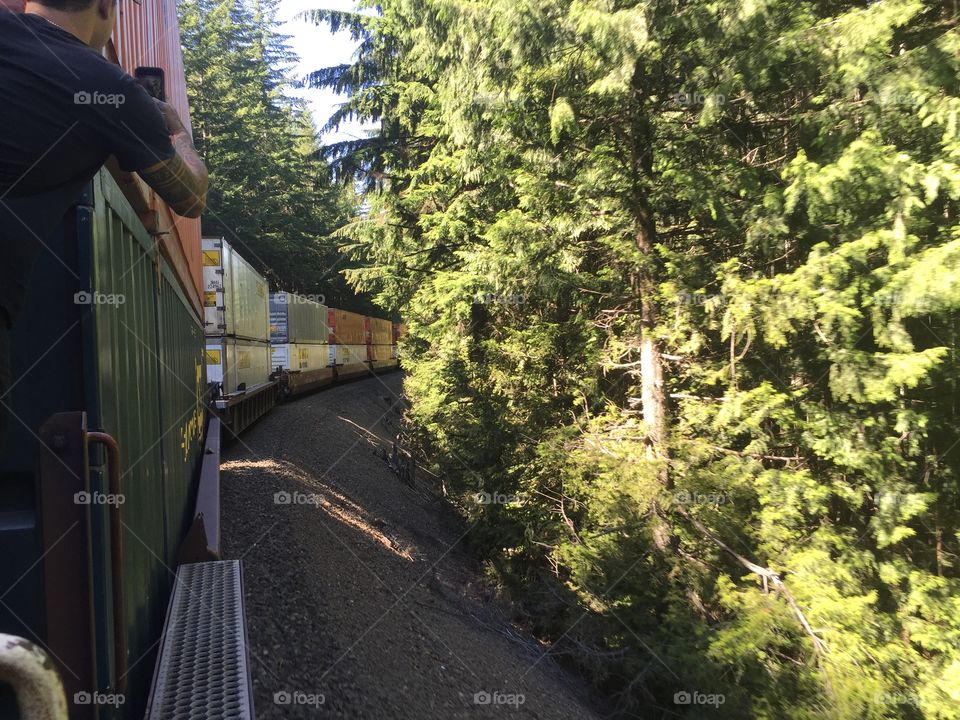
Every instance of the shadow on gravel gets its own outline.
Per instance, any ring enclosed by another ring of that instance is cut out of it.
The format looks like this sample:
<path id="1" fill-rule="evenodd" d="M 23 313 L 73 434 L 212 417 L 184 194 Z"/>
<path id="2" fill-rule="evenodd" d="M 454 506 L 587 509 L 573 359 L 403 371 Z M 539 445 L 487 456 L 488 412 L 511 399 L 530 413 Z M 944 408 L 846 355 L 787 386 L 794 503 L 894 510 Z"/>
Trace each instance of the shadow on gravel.
<path id="1" fill-rule="evenodd" d="M 286 488 L 273 493 L 273 504 L 280 506 L 303 506 L 307 509 L 314 508 L 325 513 L 330 517 L 362 533 L 388 550 L 408 561 L 413 561 L 412 549 L 414 544 L 408 542 L 405 547 L 383 533 L 377 526 L 384 524 L 375 518 L 369 517 L 362 507 L 332 487 L 313 478 L 304 470 L 289 462 L 273 460 L 260 460 L 252 461 L 234 460 L 222 464 L 221 469 L 231 473 L 242 480 L 245 474 L 253 473 L 259 479 Z"/>
<path id="2" fill-rule="evenodd" d="M 446 507 L 397 479 L 384 460 L 397 428 L 401 375 L 358 381 L 279 407 L 225 454 L 222 466 L 224 555 L 243 560 L 256 711 L 259 719 L 316 717 L 429 720 L 500 717 L 553 719 L 594 718 L 580 682 L 562 672 L 546 654 L 547 649 L 509 624 L 500 609 L 487 599 L 475 567 L 460 546 L 472 529 Z"/>

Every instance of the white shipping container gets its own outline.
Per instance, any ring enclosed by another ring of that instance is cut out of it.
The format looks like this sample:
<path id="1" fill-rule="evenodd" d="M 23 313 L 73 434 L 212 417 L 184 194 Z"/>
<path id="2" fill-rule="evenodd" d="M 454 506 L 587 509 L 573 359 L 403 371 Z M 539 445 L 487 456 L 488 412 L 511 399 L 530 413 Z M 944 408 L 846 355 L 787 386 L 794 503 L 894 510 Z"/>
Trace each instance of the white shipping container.
<path id="1" fill-rule="evenodd" d="M 367 362 L 368 354 L 366 345 L 329 345 L 330 351 L 331 363 L 340 366 Z"/>
<path id="2" fill-rule="evenodd" d="M 206 345 L 206 362 L 209 383 L 221 383 L 225 395 L 237 392 L 243 385 L 247 391 L 268 381 L 271 370 L 271 349 L 269 344 L 259 342 L 227 337 L 221 338 L 208 338 Z"/>
<path id="3" fill-rule="evenodd" d="M 204 240 L 202 249 L 205 334 L 209 336 L 223 335 L 226 331 L 224 287 L 223 250 L 219 245 L 219 241 L 209 240 Z"/>
<path id="4" fill-rule="evenodd" d="M 269 342 L 269 295 L 267 281 L 234 250 L 230 251 L 230 264 L 226 274 L 229 288 L 226 298 L 227 316 L 227 334 L 240 338 Z"/>
<path id="5" fill-rule="evenodd" d="M 205 334 L 208 336 L 223 335 L 226 331 L 224 300 L 222 291 L 208 291 L 204 290 L 204 312 Z"/>
<path id="6" fill-rule="evenodd" d="M 223 239 L 203 239 L 203 252 L 206 332 L 208 336 L 222 335 L 265 342 L 270 339 L 269 302 L 269 289 L 266 280 Z"/>
<path id="7" fill-rule="evenodd" d="M 275 371 L 281 368 L 290 369 L 290 344 L 271 344 L 272 364 L 272 369 Z"/>
<path id="8" fill-rule="evenodd" d="M 274 370 L 280 367 L 290 370 L 315 370 L 327 368 L 330 364 L 329 346 L 324 344 L 285 344 L 283 345 L 273 345 L 273 366 Z"/>
<path id="9" fill-rule="evenodd" d="M 296 358 L 299 370 L 313 370 L 327 368 L 329 365 L 329 346 L 325 344 L 296 344 Z"/>
<path id="10" fill-rule="evenodd" d="M 270 294 L 270 309 L 271 341 L 277 343 L 314 344 L 324 344 L 328 342 L 328 310 L 325 305 L 295 293 L 275 292 Z"/>

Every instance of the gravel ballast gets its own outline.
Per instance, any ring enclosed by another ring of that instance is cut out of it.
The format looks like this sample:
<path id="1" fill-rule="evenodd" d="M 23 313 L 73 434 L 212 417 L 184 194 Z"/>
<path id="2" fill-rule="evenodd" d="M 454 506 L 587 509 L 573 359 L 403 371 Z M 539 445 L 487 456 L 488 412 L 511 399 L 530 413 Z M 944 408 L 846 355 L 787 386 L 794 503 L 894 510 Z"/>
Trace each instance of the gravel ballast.
<path id="1" fill-rule="evenodd" d="M 389 468 L 385 456 L 397 432 L 401 409 L 402 374 L 393 373 L 346 384 L 279 406 L 223 453 L 221 468 L 224 558 L 243 560 L 248 629 L 257 718 L 262 719 L 315 717 L 430 720 L 499 717 L 555 719 L 597 718 L 587 703 L 585 688 L 544 655 L 548 649 L 512 626 L 483 590 L 477 568 L 463 550 L 463 540 L 472 529 L 443 502 L 401 481 Z"/>

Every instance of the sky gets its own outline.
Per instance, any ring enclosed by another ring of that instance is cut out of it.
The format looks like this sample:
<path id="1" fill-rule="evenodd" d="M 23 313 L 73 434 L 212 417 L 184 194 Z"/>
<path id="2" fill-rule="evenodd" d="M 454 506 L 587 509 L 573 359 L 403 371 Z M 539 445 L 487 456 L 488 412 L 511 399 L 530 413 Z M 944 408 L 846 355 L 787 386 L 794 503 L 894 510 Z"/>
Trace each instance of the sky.
<path id="1" fill-rule="evenodd" d="M 351 62 L 357 45 L 346 31 L 332 34 L 326 25 L 318 26 L 308 22 L 294 19 L 296 14 L 305 10 L 314 9 L 353 10 L 354 0 L 280 0 L 277 18 L 282 24 L 279 31 L 290 36 L 290 48 L 301 58 L 295 69 L 296 76 L 303 76 L 313 70 Z M 314 116 L 314 122 L 318 129 L 323 127 L 329 117 L 345 98 L 328 90 L 310 89 L 298 89 L 290 93 L 306 100 Z M 340 132 L 323 134 L 322 141 L 328 143 L 365 137 L 365 127 L 359 123 L 355 122 L 340 127 Z"/>

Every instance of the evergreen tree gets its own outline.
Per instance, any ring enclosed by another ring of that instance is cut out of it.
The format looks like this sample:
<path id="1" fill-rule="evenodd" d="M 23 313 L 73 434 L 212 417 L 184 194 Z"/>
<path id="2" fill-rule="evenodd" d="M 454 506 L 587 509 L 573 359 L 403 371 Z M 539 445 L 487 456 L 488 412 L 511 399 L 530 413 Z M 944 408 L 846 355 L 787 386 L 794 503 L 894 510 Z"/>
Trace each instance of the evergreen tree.
<path id="1" fill-rule="evenodd" d="M 211 172 L 211 189 L 203 226 L 205 235 L 224 236 L 267 277 L 273 288 L 324 295 L 329 305 L 373 313 L 373 305 L 348 287 L 340 271 L 349 265 L 328 236 L 331 230 L 344 223 L 354 211 L 353 197 L 332 185 L 329 169 L 319 153 L 319 145 L 310 115 L 303 104 L 287 93 L 295 84 L 290 70 L 294 58 L 275 20 L 277 0 L 236 0 L 224 4 L 210 0 L 187 0 L 178 4 L 185 64 L 196 144 Z"/>
<path id="2" fill-rule="evenodd" d="M 422 451 L 478 526 L 470 537 L 497 580 L 522 602 L 526 622 L 592 677 L 623 716 L 795 718 L 960 718 L 960 519 L 956 315 L 960 299 L 960 37 L 956 4 L 900 0 L 866 3 L 810 1 L 381 0 L 374 15 L 313 12 L 309 18 L 351 30 L 362 43 L 355 64 L 317 72 L 313 82 L 353 93 L 333 124 L 353 115 L 381 123 L 377 136 L 332 149 L 340 177 L 365 181 L 368 212 L 339 233 L 354 239 L 352 281 L 410 319 L 408 392 Z M 675 692 L 723 693 L 723 707 L 675 703 Z M 516 496 L 515 503 L 478 505 L 469 499 L 478 491 Z"/>

